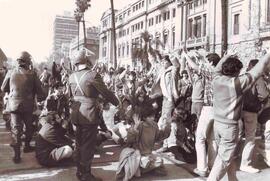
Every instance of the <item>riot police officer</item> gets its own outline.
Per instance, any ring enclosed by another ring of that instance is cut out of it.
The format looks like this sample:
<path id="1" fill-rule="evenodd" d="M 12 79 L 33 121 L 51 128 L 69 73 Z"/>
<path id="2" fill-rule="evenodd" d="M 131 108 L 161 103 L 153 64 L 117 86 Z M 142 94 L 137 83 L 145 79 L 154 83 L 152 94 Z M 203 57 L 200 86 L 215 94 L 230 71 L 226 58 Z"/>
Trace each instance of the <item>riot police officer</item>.
<path id="1" fill-rule="evenodd" d="M 94 150 L 96 143 L 98 130 L 98 126 L 102 118 L 100 113 L 100 109 L 97 101 L 100 95 L 106 100 L 116 106 L 120 103 L 119 102 L 115 95 L 107 88 L 100 75 L 95 70 L 91 70 L 87 65 L 89 61 L 85 50 L 79 50 L 74 57 L 73 62 L 76 68 L 75 72 L 70 75 L 69 80 L 69 86 L 73 102 L 71 114 L 71 118 L 72 122 L 76 125 L 76 133 L 77 157 L 77 174 L 78 179 L 83 181 L 87 181 L 102 180 L 95 177 L 91 172 L 91 164 L 94 154 Z"/>
<path id="2" fill-rule="evenodd" d="M 26 129 L 25 132 L 25 145 L 23 151 L 28 152 L 34 151 L 34 148 L 30 146 L 30 142 L 32 138 L 34 131 L 32 114 L 33 112 L 35 100 L 35 96 L 38 95 L 38 100 L 43 100 L 44 96 L 41 85 L 41 83 L 37 75 L 34 71 L 30 69 L 31 61 L 31 56 L 27 51 L 22 51 L 17 59 L 18 67 L 8 72 L 2 84 L 1 89 L 4 92 L 8 92 L 9 96 L 7 105 L 7 109 L 11 114 L 11 126 L 12 142 L 10 145 L 14 150 L 15 155 L 13 159 L 14 163 L 19 163 L 21 160 L 20 154 L 21 138 L 23 131 L 23 125 L 25 124 Z"/>

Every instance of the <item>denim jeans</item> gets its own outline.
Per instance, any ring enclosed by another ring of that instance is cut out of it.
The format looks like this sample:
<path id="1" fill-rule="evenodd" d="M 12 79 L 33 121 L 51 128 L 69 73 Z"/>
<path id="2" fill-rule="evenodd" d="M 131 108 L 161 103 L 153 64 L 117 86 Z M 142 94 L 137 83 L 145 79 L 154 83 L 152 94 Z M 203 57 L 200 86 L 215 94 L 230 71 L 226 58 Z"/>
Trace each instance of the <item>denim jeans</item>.
<path id="1" fill-rule="evenodd" d="M 217 146 L 214 138 L 213 129 L 213 107 L 209 106 L 204 106 L 202 109 L 197 128 L 196 133 L 196 143 L 195 143 L 197 158 L 197 169 L 201 171 L 207 171 L 208 167 L 209 164 L 210 168 L 213 165 L 216 155 Z M 208 150 L 206 150 L 206 144 L 208 144 Z"/>
<path id="2" fill-rule="evenodd" d="M 262 156 L 264 159 L 264 160 L 269 167 L 270 167 L 270 120 L 268 120 L 265 124 L 264 136 L 264 140 L 262 140 L 260 146 L 258 147 L 258 151 Z"/>
<path id="3" fill-rule="evenodd" d="M 245 134 L 245 142 L 242 154 L 241 165 L 246 166 L 251 166 L 251 165 L 253 158 L 253 154 L 255 147 L 255 140 L 257 125 L 257 117 L 258 117 L 257 113 L 256 113 L 244 111 L 242 117 L 244 121 L 245 129 L 244 128 Z"/>
<path id="4" fill-rule="evenodd" d="M 170 120 L 172 112 L 174 108 L 175 107 L 173 102 L 164 97 L 163 96 L 162 111 L 161 116 L 158 122 L 158 125 L 160 129 L 163 129 L 166 125 L 167 121 Z M 172 131 L 171 130 L 170 136 L 166 139 L 163 142 L 163 147 L 166 148 L 173 146 L 176 146 L 176 136 L 174 132 Z M 172 125 L 172 130 L 174 130 L 174 125 Z"/>
<path id="5" fill-rule="evenodd" d="M 218 146 L 217 155 L 214 164 L 207 180 L 208 181 L 216 181 L 221 180 L 226 173 L 228 174 L 228 180 L 231 181 L 235 181 L 237 180 L 236 175 L 236 167 L 235 156 L 235 152 L 237 148 L 238 140 L 238 133 L 239 131 L 238 124 L 226 124 L 215 121 L 214 124 L 214 131 L 216 142 Z"/>

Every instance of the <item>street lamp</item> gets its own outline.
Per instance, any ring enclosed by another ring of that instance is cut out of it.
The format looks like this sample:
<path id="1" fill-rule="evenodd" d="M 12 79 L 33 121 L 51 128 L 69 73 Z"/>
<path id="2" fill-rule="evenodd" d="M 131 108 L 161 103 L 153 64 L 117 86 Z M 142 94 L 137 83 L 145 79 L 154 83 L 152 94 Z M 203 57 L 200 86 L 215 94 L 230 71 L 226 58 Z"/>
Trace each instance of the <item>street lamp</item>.
<path id="1" fill-rule="evenodd" d="M 77 7 L 75 11 L 74 10 L 74 15 L 76 20 L 78 23 L 78 25 L 80 25 L 79 24 L 81 20 L 83 24 L 84 40 L 84 47 L 86 47 L 86 36 L 85 23 L 84 14 L 87 9 L 91 6 L 90 3 L 91 0 L 76 0 L 76 3 Z M 78 40 L 78 45 L 79 43 L 79 38 Z M 79 26 L 78 27 L 78 31 L 79 30 Z"/>
<path id="2" fill-rule="evenodd" d="M 80 26 L 80 22 L 82 18 L 82 14 L 79 10 L 78 7 L 74 12 L 74 16 L 76 21 L 78 24 L 78 41 L 77 50 L 79 50 L 79 36 L 80 32 L 79 34 Z"/>

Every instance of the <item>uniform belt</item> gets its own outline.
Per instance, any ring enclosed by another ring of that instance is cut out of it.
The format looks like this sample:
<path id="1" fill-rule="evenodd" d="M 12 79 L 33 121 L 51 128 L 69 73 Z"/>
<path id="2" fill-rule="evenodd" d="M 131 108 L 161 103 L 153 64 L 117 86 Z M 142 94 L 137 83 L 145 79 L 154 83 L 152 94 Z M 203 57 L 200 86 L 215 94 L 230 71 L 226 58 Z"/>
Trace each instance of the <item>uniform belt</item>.
<path id="1" fill-rule="evenodd" d="M 78 101 L 82 103 L 96 103 L 97 98 L 96 100 L 96 98 L 92 98 L 83 96 L 74 96 L 74 100 Z"/>

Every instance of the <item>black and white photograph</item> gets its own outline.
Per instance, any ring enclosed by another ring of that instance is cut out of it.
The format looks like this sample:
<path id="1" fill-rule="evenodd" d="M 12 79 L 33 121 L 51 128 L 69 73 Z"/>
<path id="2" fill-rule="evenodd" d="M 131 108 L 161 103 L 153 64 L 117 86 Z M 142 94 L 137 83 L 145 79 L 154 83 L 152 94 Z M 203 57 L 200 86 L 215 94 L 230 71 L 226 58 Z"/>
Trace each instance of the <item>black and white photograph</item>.
<path id="1" fill-rule="evenodd" d="M 270 181 L 270 0 L 0 0 L 0 181 Z"/>

